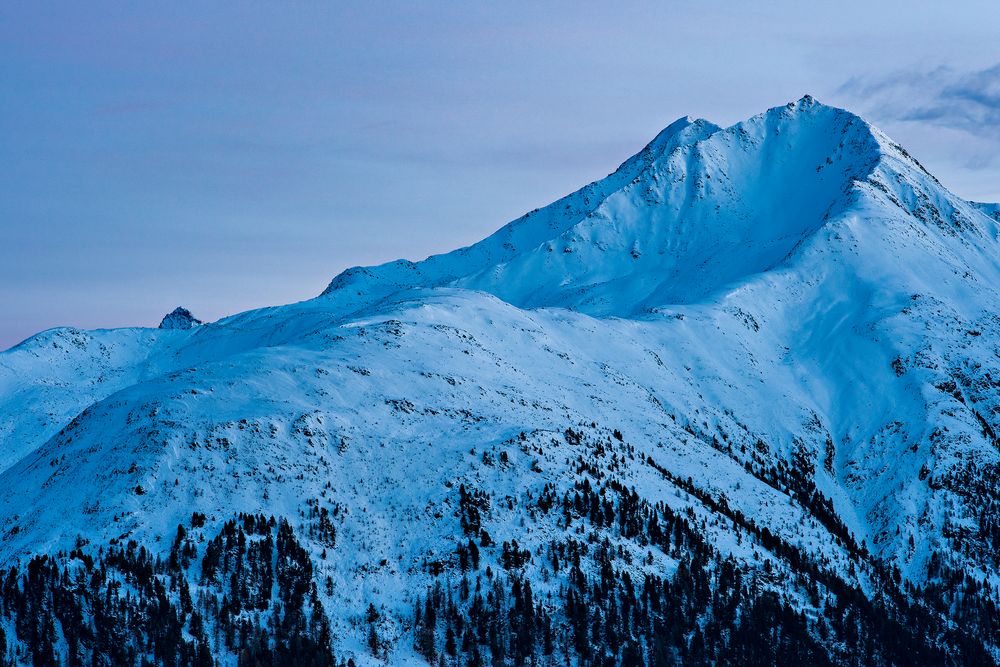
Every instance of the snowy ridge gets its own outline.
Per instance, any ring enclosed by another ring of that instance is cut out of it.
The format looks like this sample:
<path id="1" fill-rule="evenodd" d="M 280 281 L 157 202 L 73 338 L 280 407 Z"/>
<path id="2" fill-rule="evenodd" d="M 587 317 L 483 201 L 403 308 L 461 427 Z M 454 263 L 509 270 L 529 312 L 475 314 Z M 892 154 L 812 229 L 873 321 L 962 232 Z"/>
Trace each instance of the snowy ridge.
<path id="1" fill-rule="evenodd" d="M 1000 658 L 1000 629 L 964 608 L 991 609 L 997 600 L 1000 542 L 1000 250 L 996 206 L 965 202 L 948 191 L 901 147 L 859 117 L 806 97 L 723 130 L 705 120 L 680 119 L 607 177 L 517 220 L 477 244 L 426 260 L 347 270 L 314 300 L 240 314 L 189 329 L 50 330 L 0 355 L 0 564 L 23 562 L 34 554 L 135 541 L 155 553 L 167 554 L 181 524 L 197 550 L 239 512 L 287 518 L 308 554 L 337 655 L 365 662 L 420 662 L 446 645 L 445 632 L 413 617 L 429 585 L 460 586 L 462 558 L 470 540 L 477 544 L 483 566 L 529 585 L 556 628 L 573 625 L 558 595 L 573 586 L 549 563 L 576 541 L 614 546 L 608 564 L 595 545 L 581 563 L 585 575 L 629 572 L 630 581 L 688 573 L 692 554 L 712 560 L 714 576 L 730 565 L 807 616 L 797 658 L 849 663 L 854 651 L 827 609 L 852 586 L 893 622 L 916 623 L 896 600 L 907 598 L 935 633 L 907 641 L 927 663 Z M 681 543 L 660 544 L 647 526 L 627 529 L 627 513 L 687 516 Z M 592 489 L 614 500 L 614 521 L 604 524 L 601 511 L 545 508 Z M 630 641 L 608 648 L 619 662 L 634 648 L 651 665 L 659 648 L 638 631 Z M 869 662 L 914 660 L 883 636 Z M 739 662 L 739 647 L 718 639 L 701 658 Z M 336 517 L 335 543 L 314 522 L 321 508 Z M 162 575 L 200 582 L 197 561 Z M 698 662 L 691 634 L 673 658 Z M 937 587 L 957 577 L 972 588 Z M 472 502 L 481 528 L 469 529 Z M 371 603 L 379 620 L 363 620 Z"/>
<path id="2" fill-rule="evenodd" d="M 882 147 L 870 126 L 853 114 L 821 105 L 808 96 L 799 102 L 776 108 L 725 130 L 705 121 L 678 120 L 636 156 L 625 162 L 614 174 L 509 225 L 479 244 L 417 263 L 395 262 L 370 269 L 351 269 L 335 279 L 324 294 L 355 289 L 370 293 L 375 285 L 389 284 L 394 288 L 450 284 L 489 291 L 516 305 L 569 307 L 593 314 L 630 315 L 654 305 L 692 302 L 729 283 L 773 267 L 834 214 L 856 181 L 864 181 L 875 167 Z M 796 188 L 786 185 L 794 177 Z"/>
<path id="3" fill-rule="evenodd" d="M 474 245 L 416 263 L 402 260 L 375 267 L 354 267 L 335 277 L 323 294 L 360 292 L 369 301 L 373 295 L 380 295 L 408 287 L 446 285 L 464 277 L 500 264 L 506 264 L 525 252 L 551 242 L 590 216 L 611 196 L 640 181 L 658 161 L 665 159 L 681 147 L 694 143 L 720 129 L 707 121 L 685 117 L 672 123 L 641 151 L 625 162 L 613 173 L 604 179 L 593 183 L 541 209 L 537 209 L 508 224 L 486 239 Z"/>

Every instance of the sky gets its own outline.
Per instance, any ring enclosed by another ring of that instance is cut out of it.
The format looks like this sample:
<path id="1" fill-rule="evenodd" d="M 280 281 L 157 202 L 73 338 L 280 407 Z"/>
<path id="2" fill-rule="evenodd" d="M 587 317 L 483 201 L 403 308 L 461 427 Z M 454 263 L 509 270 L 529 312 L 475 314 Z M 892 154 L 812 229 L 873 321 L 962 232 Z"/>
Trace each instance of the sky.
<path id="1" fill-rule="evenodd" d="M 900 142 L 949 188 L 965 198 L 1000 202 L 1000 2 L 974 2 L 619 2 L 388 3 L 376 2 L 56 2 L 15 0 L 0 6 L 0 350 L 48 327 L 156 326 L 163 315 L 181 304 L 203 319 L 314 297 L 344 268 L 404 258 L 416 260 L 474 242 L 516 217 L 607 174 L 677 117 L 692 115 L 728 125 L 806 94 L 862 114 Z"/>

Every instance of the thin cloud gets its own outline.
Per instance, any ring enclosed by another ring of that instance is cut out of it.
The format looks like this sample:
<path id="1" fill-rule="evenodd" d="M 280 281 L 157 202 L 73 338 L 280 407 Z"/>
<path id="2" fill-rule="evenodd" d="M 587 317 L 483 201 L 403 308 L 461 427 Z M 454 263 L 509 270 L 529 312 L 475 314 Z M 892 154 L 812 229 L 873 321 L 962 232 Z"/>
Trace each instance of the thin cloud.
<path id="1" fill-rule="evenodd" d="M 881 120 L 906 121 L 930 124 L 965 132 L 978 137 L 1000 141 L 1000 62 L 992 67 L 975 71 L 962 71 L 945 66 L 923 71 L 897 72 L 880 76 L 852 78 L 840 87 L 839 94 L 856 99 L 873 116 Z"/>

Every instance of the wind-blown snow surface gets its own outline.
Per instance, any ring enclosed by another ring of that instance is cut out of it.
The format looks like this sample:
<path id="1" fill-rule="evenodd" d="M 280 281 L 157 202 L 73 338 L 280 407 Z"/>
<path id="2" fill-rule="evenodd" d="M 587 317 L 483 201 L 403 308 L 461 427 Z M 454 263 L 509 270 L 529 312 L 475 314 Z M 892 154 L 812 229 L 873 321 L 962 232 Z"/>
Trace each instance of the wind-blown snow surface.
<path id="1" fill-rule="evenodd" d="M 221 523 L 238 510 L 298 518 L 308 499 L 333 499 L 344 508 L 335 553 L 316 566 L 337 583 L 327 603 L 338 648 L 363 659 L 364 632 L 354 625 L 369 600 L 387 610 L 389 640 L 406 637 L 408 616 L 430 577 L 421 564 L 455 551 L 457 486 L 465 482 L 503 499 L 572 477 L 571 445 L 558 435 L 581 424 L 618 430 L 641 454 L 614 475 L 645 498 L 710 518 L 713 510 L 646 463 L 646 458 L 715 497 L 723 496 L 754 520 L 866 588 L 865 573 L 854 571 L 847 548 L 791 489 L 757 472 L 779 462 L 802 466 L 857 540 L 916 584 L 925 581 L 931 552 L 945 554 L 973 578 L 1000 585 L 990 536 L 996 525 L 1000 370 L 1000 226 L 989 207 L 954 197 L 901 148 L 857 116 L 805 98 L 724 130 L 703 120 L 680 119 L 610 176 L 509 224 L 478 244 L 416 263 L 404 261 L 344 272 L 318 299 L 245 313 L 191 329 L 49 330 L 0 355 L 0 564 L 72 547 L 80 536 L 97 544 L 128 537 L 163 551 L 194 509 Z M 513 508 L 490 515 L 493 541 L 515 539 L 532 550 L 552 539 L 555 527 Z M 706 529 L 715 548 L 757 568 L 760 548 L 722 524 Z M 522 433 L 545 446 L 537 455 L 509 445 Z M 483 465 L 482 453 L 509 448 L 505 466 Z M 672 562 L 665 556 L 639 566 L 669 574 Z M 411 641 L 399 641 L 396 657 L 409 656 Z"/>

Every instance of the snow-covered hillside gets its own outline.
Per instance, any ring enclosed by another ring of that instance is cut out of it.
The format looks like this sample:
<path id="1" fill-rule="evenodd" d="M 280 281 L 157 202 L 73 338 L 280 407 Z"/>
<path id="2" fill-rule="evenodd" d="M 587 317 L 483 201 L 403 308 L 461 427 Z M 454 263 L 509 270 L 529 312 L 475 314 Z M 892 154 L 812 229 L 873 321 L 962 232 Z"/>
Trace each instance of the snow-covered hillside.
<path id="1" fill-rule="evenodd" d="M 424 260 L 347 270 L 314 300 L 240 314 L 202 326 L 100 331 L 49 330 L 0 355 L 0 565 L 25 564 L 35 554 L 57 555 L 55 569 L 135 541 L 119 577 L 142 598 L 135 547 L 171 561 L 151 568 L 179 607 L 179 637 L 233 664 L 248 647 L 224 633 L 234 617 L 265 626 L 291 605 L 218 611 L 227 589 L 207 546 L 218 533 L 279 549 L 300 543 L 316 597 L 305 624 L 319 648 L 360 664 L 427 660 L 580 663 L 748 662 L 763 628 L 782 628 L 757 659 L 869 664 L 988 661 L 1000 658 L 1000 627 L 995 606 L 1000 578 L 1000 228 L 995 205 L 967 203 L 949 192 L 903 149 L 859 117 L 806 97 L 723 130 L 704 120 L 680 119 L 606 178 L 511 223 L 478 244 Z M 15 662 L 41 641 L 0 604 L 0 631 Z M 74 640 L 63 618 L 50 642 L 55 657 L 94 650 L 94 635 Z M 240 514 L 276 517 L 279 525 L 225 526 Z M 181 601 L 189 585 L 201 612 L 196 625 Z M 162 660 L 143 637 L 129 657 Z M 622 623 L 619 615 L 641 597 L 647 610 Z M 690 581 L 697 595 L 655 583 Z M 664 609 L 680 598 L 686 606 L 671 617 Z"/>

